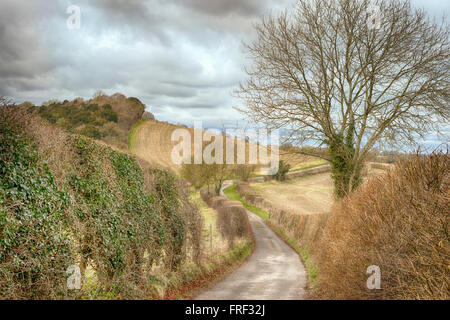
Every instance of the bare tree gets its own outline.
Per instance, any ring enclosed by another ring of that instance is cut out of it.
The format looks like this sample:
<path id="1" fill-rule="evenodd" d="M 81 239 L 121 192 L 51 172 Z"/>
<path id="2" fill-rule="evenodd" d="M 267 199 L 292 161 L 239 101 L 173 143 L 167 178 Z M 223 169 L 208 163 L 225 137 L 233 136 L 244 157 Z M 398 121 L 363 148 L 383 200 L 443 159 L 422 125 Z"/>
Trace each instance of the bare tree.
<path id="1" fill-rule="evenodd" d="M 298 146 L 309 145 L 326 148 L 327 152 L 314 154 L 311 148 L 301 152 L 321 157 L 331 162 L 336 195 L 342 197 L 356 187 L 360 181 L 360 170 L 371 149 L 378 144 L 401 145 L 405 143 L 412 143 L 432 130 L 439 130 L 439 124 L 449 119 L 449 83 L 450 73 L 449 28 L 445 21 L 438 23 L 429 19 L 422 10 L 413 9 L 408 1 L 377 1 L 361 0 L 299 0 L 295 11 L 265 18 L 256 28 L 257 39 L 246 46 L 253 64 L 246 71 L 250 78 L 235 92 L 248 104 L 242 111 L 252 119 L 273 128 L 290 128 L 288 140 Z M 374 4 L 376 9 L 371 13 Z"/>
<path id="2" fill-rule="evenodd" d="M 196 189 L 200 189 L 201 187 L 206 186 L 209 191 L 213 185 L 215 194 L 219 195 L 222 188 L 223 182 L 228 179 L 234 174 L 232 165 L 224 164 L 215 164 L 217 163 L 208 164 L 204 161 L 200 164 L 194 164 L 192 160 L 192 163 L 188 164 L 183 164 L 181 170 L 181 176 L 192 184 Z"/>

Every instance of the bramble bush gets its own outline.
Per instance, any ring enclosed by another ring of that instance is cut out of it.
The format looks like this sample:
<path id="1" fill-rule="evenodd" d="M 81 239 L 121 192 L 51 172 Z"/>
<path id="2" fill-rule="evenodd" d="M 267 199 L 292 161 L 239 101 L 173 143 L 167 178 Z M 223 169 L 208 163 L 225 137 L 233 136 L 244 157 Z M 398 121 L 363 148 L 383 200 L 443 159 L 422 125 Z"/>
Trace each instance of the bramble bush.
<path id="1" fill-rule="evenodd" d="M 106 135 L 101 129 L 104 124 L 109 123 L 118 123 L 118 114 L 112 108 L 110 104 L 100 105 L 93 103 L 88 104 L 84 103 L 80 104 L 74 101 L 72 104 L 68 102 L 64 103 L 55 102 L 45 106 L 38 107 L 37 110 L 39 115 L 49 121 L 49 122 L 74 133 L 78 133 L 95 139 L 100 139 Z M 81 127 L 80 130 L 76 128 Z"/>

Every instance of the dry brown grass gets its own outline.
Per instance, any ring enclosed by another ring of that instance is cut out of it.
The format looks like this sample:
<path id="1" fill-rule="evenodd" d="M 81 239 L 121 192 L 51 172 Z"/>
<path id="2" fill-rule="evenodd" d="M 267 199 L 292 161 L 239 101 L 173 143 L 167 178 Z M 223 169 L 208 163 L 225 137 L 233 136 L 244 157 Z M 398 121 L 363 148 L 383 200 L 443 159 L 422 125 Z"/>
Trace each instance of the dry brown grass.
<path id="1" fill-rule="evenodd" d="M 177 173 L 181 171 L 181 166 L 173 163 L 171 159 L 171 155 L 172 149 L 179 143 L 176 141 L 171 141 L 172 132 L 177 129 L 187 129 L 191 134 L 191 151 L 193 154 L 193 144 L 194 130 L 190 128 L 154 120 L 148 120 L 140 123 L 134 128 L 130 138 L 130 150 L 139 157 L 156 166 L 170 170 Z M 313 157 L 290 153 L 285 151 L 280 151 L 280 158 L 291 164 L 292 169 L 301 168 L 306 166 L 319 164 L 325 162 Z M 262 173 L 264 170 L 263 166 L 254 166 L 255 173 Z M 242 172 L 241 178 L 245 180 L 249 177 L 251 172 Z M 249 143 L 246 141 L 246 164 L 248 164 Z M 225 138 L 230 142 L 231 138 Z M 226 144 L 224 141 L 224 149 Z"/>
<path id="2" fill-rule="evenodd" d="M 200 193 L 203 200 L 210 206 L 216 210 L 218 214 L 217 223 L 218 228 L 223 237 L 228 240 L 228 245 L 230 249 L 234 248 L 236 239 L 240 239 L 244 238 L 248 240 L 253 240 L 253 235 L 246 211 L 241 202 L 237 201 L 232 201 L 223 196 L 215 196 L 213 192 L 203 188 Z"/>
<path id="3" fill-rule="evenodd" d="M 428 156 L 415 156 L 401 161 L 385 173 L 379 169 L 370 169 L 371 178 L 340 204 L 334 204 L 329 214 L 299 214 L 279 207 L 289 199 L 278 199 L 275 204 L 268 201 L 246 183 L 239 183 L 236 189 L 246 201 L 269 212 L 269 224 L 282 232 L 300 248 L 305 249 L 311 254 L 314 264 L 318 264 L 319 281 L 313 284 L 313 298 L 322 299 L 449 299 L 450 260 L 449 235 L 450 163 L 448 153 Z M 380 267 L 382 276 L 381 283 L 382 290 L 368 290 L 366 286 L 368 276 L 366 272 L 368 265 L 376 265 Z M 285 192 L 291 192 L 292 181 L 284 184 L 275 183 L 276 187 L 286 186 Z M 270 183 L 259 185 L 262 189 L 275 187 Z M 317 179 L 321 176 L 313 176 L 308 178 Z M 273 193 L 278 194 L 284 191 L 278 190 Z"/>
<path id="4" fill-rule="evenodd" d="M 334 201 L 333 194 L 333 185 L 329 172 L 320 174 L 307 176 L 302 178 L 281 183 L 274 181 L 253 184 L 252 187 L 266 200 L 283 210 L 298 214 L 310 214 L 325 213 L 329 212 Z"/>
<path id="5" fill-rule="evenodd" d="M 369 180 L 333 210 L 320 240 L 314 247 L 320 267 L 319 278 L 321 283 L 315 293 L 316 298 L 347 299 L 450 299 L 450 247 L 449 228 L 450 178 L 450 159 L 448 153 L 435 153 L 428 156 L 416 155 L 398 162 L 393 169 L 382 175 Z M 368 290 L 366 286 L 367 277 L 366 268 L 370 265 L 378 265 L 381 270 L 381 290 Z"/>

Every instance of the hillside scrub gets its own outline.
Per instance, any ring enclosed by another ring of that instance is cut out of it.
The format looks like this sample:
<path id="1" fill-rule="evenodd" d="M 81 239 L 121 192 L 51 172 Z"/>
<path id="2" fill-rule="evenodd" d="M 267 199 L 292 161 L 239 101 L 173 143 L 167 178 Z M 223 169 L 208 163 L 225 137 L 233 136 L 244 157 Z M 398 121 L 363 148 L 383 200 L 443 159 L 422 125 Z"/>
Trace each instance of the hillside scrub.
<path id="1" fill-rule="evenodd" d="M 140 120 L 145 110 L 145 105 L 136 98 L 132 97 L 128 98 L 118 93 L 111 96 L 108 96 L 100 92 L 95 94 L 93 98 L 85 101 L 81 97 L 70 101 L 66 100 L 62 102 L 57 100 L 51 100 L 45 103 L 41 106 L 35 106 L 27 102 L 22 105 L 30 112 L 36 113 L 51 123 L 72 133 L 80 134 L 98 140 L 102 140 L 123 150 L 127 150 L 128 137 L 128 133 L 135 123 Z"/>
<path id="2" fill-rule="evenodd" d="M 13 106 L 0 108 L 0 240 L 0 297 L 7 299 L 37 299 L 80 298 L 87 295 L 91 298 L 142 298 L 161 297 L 164 293 L 160 290 L 169 283 L 165 277 L 184 277 L 178 274 L 185 263 L 198 264 L 200 259 L 200 237 L 202 221 L 196 206 L 190 202 L 185 185 L 167 172 L 151 168 L 143 162 L 128 154 L 119 152 L 110 147 L 79 135 L 71 135 L 53 126 L 22 108 Z M 79 291 L 69 291 L 66 286 L 67 268 L 74 264 L 80 267 L 84 287 Z"/>
<path id="3" fill-rule="evenodd" d="M 448 153 L 437 152 L 430 155 L 417 154 L 401 160 L 395 164 L 395 168 L 382 175 L 370 179 L 335 207 L 329 218 L 320 240 L 313 248 L 320 266 L 319 285 L 315 293 L 316 298 L 339 299 L 450 299 L 450 272 L 449 268 L 450 256 L 449 220 L 450 162 Z M 366 272 L 369 265 L 379 266 L 381 271 L 381 290 L 367 290 L 366 283 L 369 276 Z"/>
<path id="4" fill-rule="evenodd" d="M 291 166 L 290 165 L 285 163 L 283 160 L 280 160 L 279 162 L 278 171 L 272 177 L 279 181 L 282 181 L 286 180 L 286 175 L 290 170 Z"/>

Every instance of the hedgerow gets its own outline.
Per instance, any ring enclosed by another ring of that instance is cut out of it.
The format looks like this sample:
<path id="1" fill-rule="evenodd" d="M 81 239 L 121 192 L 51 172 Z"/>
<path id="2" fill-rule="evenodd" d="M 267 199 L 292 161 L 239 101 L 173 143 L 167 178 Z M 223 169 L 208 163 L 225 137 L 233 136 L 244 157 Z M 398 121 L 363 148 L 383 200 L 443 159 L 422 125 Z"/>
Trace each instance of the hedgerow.
<path id="1" fill-rule="evenodd" d="M 330 299 L 435 299 L 449 300 L 450 296 L 450 271 L 449 266 L 450 254 L 449 219 L 450 184 L 450 157 L 448 152 L 436 151 L 431 154 L 413 154 L 398 160 L 393 168 L 381 175 L 371 178 L 333 208 L 320 238 L 311 245 L 319 265 L 318 285 L 314 293 L 316 297 Z M 369 289 L 367 283 L 370 273 L 367 268 L 372 265 L 377 266 L 380 271 L 380 289 Z"/>
<path id="2" fill-rule="evenodd" d="M 175 181 L 174 176 L 165 171 L 163 171 L 156 169 L 152 169 L 152 173 L 155 177 L 155 190 L 164 218 L 164 239 L 165 241 L 164 246 L 166 255 L 168 258 L 165 265 L 171 269 L 176 269 L 179 265 L 181 261 L 183 253 L 182 250 L 184 241 L 185 229 L 185 224 L 179 212 L 181 203 L 179 197 L 178 191 L 175 185 Z"/>
<path id="3" fill-rule="evenodd" d="M 58 189 L 46 164 L 40 161 L 38 153 L 30 146 L 30 142 L 16 133 L 6 121 L 2 120 L 0 124 L 0 297 L 5 298 L 53 298 L 64 290 L 66 276 L 65 273 L 67 266 L 73 264 L 75 259 L 70 249 L 70 243 L 67 228 L 67 222 L 64 212 L 69 204 L 68 194 Z"/>
<path id="4" fill-rule="evenodd" d="M 33 115 L 15 110 L 11 107 L 0 109 L 0 225 L 0 298 L 13 298 L 18 299 L 84 297 L 138 298 L 155 296 L 155 268 L 161 273 L 176 271 L 187 256 L 187 249 L 193 247 L 195 261 L 199 260 L 201 221 L 197 207 L 191 203 L 174 176 L 167 172 L 146 167 L 133 156 L 116 150 L 83 136 L 67 134 L 42 122 Z M 66 285 L 68 267 L 74 264 L 80 266 L 83 290 L 70 292 Z"/>

